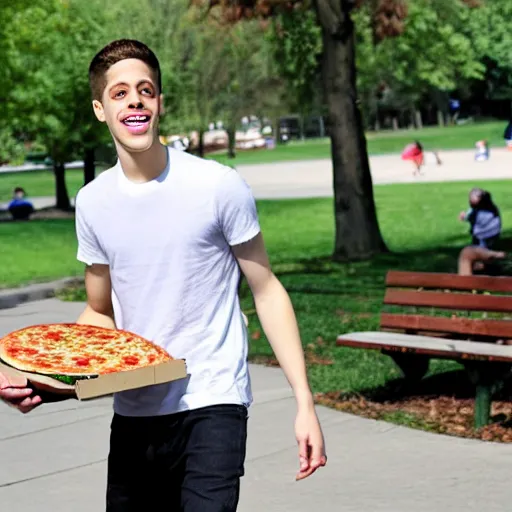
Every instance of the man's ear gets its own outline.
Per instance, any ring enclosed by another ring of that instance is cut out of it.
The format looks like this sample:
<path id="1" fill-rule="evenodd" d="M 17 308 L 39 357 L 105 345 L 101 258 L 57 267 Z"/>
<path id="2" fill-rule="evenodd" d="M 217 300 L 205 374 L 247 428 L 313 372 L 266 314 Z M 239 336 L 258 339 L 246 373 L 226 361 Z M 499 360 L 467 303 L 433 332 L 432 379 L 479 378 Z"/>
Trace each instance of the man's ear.
<path id="1" fill-rule="evenodd" d="M 93 103 L 93 109 L 95 114 L 97 118 L 100 122 L 105 122 L 105 116 L 103 106 L 101 102 L 97 100 L 93 100 L 92 105 Z"/>
<path id="2" fill-rule="evenodd" d="M 159 99 L 159 115 L 161 116 L 165 114 L 164 95 L 162 94 L 160 94 Z"/>

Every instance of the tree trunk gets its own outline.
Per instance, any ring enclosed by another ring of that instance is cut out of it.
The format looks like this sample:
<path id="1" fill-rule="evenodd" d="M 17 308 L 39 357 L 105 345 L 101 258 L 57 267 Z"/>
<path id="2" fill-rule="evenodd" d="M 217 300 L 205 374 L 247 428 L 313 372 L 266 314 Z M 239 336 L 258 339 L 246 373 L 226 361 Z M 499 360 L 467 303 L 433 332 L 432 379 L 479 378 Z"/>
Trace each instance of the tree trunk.
<path id="1" fill-rule="evenodd" d="M 375 115 L 374 130 L 376 132 L 380 131 L 380 120 L 379 111 L 377 110 Z"/>
<path id="2" fill-rule="evenodd" d="M 71 208 L 70 202 L 65 179 L 65 168 L 64 163 L 56 162 L 54 164 L 55 183 L 56 187 L 56 208 L 67 211 Z"/>
<path id="3" fill-rule="evenodd" d="M 275 140 L 276 145 L 281 143 L 280 130 L 280 123 L 279 118 L 278 118 L 274 120 L 273 125 L 273 133 Z"/>
<path id="4" fill-rule="evenodd" d="M 443 112 L 439 109 L 437 111 L 437 116 L 438 124 L 440 127 L 444 127 L 445 125 L 445 121 Z"/>
<path id="5" fill-rule="evenodd" d="M 386 252 L 387 248 L 381 235 L 377 219 L 366 143 L 361 114 L 357 105 L 354 25 L 350 15 L 351 0 L 339 0 L 334 4 L 329 0 L 317 0 L 315 5 L 322 30 L 323 48 L 322 74 L 328 112 L 334 178 L 335 234 L 335 244 L 333 259 L 340 261 L 367 259 L 378 253 Z"/>
<path id="6" fill-rule="evenodd" d="M 325 125 L 324 121 L 323 116 L 320 116 L 319 118 L 320 132 L 319 136 L 322 138 L 324 138 L 326 134 L 325 133 Z"/>
<path id="7" fill-rule="evenodd" d="M 95 176 L 95 148 L 86 148 L 84 152 L 84 185 L 86 185 L 90 182 L 94 180 Z"/>
<path id="8" fill-rule="evenodd" d="M 422 114 L 420 110 L 416 109 L 415 112 L 415 120 L 416 128 L 418 129 L 422 129 L 423 127 L 423 125 Z"/>
<path id="9" fill-rule="evenodd" d="M 203 129 L 200 129 L 198 135 L 199 139 L 198 140 L 198 155 L 200 158 L 204 158 L 205 151 L 204 144 L 204 133 L 205 133 Z"/>
<path id="10" fill-rule="evenodd" d="M 227 129 L 228 141 L 228 158 L 232 159 L 236 157 L 236 126 L 231 124 L 230 124 Z"/>
<path id="11" fill-rule="evenodd" d="M 392 121 L 392 129 L 395 131 L 397 131 L 399 128 L 398 118 L 395 116 L 393 116 Z"/>

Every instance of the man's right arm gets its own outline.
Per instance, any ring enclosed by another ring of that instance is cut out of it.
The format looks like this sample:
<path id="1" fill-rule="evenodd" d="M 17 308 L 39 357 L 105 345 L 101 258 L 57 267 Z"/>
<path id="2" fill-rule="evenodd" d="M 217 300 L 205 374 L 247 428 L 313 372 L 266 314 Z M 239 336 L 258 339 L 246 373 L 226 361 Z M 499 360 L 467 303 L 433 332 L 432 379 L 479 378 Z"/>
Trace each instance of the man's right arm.
<path id="1" fill-rule="evenodd" d="M 80 324 L 85 324 L 114 329 L 116 328 L 112 303 L 111 296 L 112 289 L 109 266 L 101 264 L 94 264 L 86 267 L 85 274 L 85 285 L 87 300 L 87 304 L 85 309 L 76 322 Z"/>
<path id="2" fill-rule="evenodd" d="M 110 328 L 115 328 L 114 316 L 111 298 L 111 285 L 110 274 L 108 265 L 94 264 L 86 267 L 85 276 L 85 284 L 87 296 L 87 306 L 76 322 L 78 323 Z M 24 413 L 28 412 L 42 403 L 42 399 L 32 388 L 28 387 L 27 379 L 23 376 L 11 376 L 0 373 L 0 399 Z"/>

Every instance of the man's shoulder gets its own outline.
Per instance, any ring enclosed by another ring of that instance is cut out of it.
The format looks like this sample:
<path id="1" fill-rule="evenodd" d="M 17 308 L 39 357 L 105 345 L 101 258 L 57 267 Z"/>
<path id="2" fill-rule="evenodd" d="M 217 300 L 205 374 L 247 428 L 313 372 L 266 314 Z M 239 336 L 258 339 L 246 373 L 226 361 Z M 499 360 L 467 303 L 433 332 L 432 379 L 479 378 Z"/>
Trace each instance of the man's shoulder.
<path id="1" fill-rule="evenodd" d="M 227 174 L 235 170 L 214 160 L 206 159 L 184 152 L 170 148 L 171 168 L 174 162 L 177 170 L 188 176 L 193 176 L 193 178 L 202 177 L 207 180 L 210 178 L 215 180 L 220 179 Z"/>
<path id="2" fill-rule="evenodd" d="M 98 195 L 105 190 L 115 177 L 116 173 L 117 165 L 114 166 L 100 173 L 90 182 L 79 190 L 76 198 L 76 202 L 81 204 L 98 199 Z"/>

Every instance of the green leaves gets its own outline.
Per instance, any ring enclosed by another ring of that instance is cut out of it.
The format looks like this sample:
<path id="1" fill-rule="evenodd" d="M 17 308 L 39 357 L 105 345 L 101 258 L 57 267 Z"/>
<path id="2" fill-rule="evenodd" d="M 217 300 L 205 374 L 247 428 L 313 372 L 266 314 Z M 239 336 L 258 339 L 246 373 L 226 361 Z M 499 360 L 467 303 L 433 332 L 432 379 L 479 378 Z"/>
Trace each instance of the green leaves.
<path id="1" fill-rule="evenodd" d="M 315 12 L 309 9 L 296 9 L 284 12 L 277 17 L 269 38 L 274 47 L 274 57 L 280 73 L 285 79 L 296 107 L 303 111 L 312 104 L 312 99 L 317 95 L 320 66 L 320 58 L 322 51 L 321 29 L 317 22 Z"/>
<path id="2" fill-rule="evenodd" d="M 374 98 L 375 103 L 378 88 L 382 87 L 386 92 L 379 102 L 388 108 L 400 110 L 414 108 L 429 95 L 432 90 L 449 92 L 458 88 L 461 84 L 470 80 L 480 80 L 484 77 L 485 67 L 481 61 L 481 54 L 476 47 L 468 20 L 477 14 L 478 9 L 470 9 L 461 0 L 415 0 L 410 2 L 404 32 L 398 37 L 385 40 L 375 47 L 371 38 L 370 14 L 368 7 L 354 14 L 358 35 L 357 60 L 359 89 L 365 99 Z"/>
<path id="3" fill-rule="evenodd" d="M 104 33 L 96 28 L 110 19 L 101 8 L 99 0 L 90 0 L 86 6 L 77 0 L 70 0 L 64 3 L 57 0 L 35 0 L 14 14 L 10 20 L 9 43 L 10 94 L 6 101 L 14 131 L 23 134 L 33 140 L 42 142 L 54 160 L 62 162 L 81 157 L 85 140 L 97 144 L 106 136 L 97 124 L 93 125 L 87 71 L 90 60 L 99 47 Z"/>

